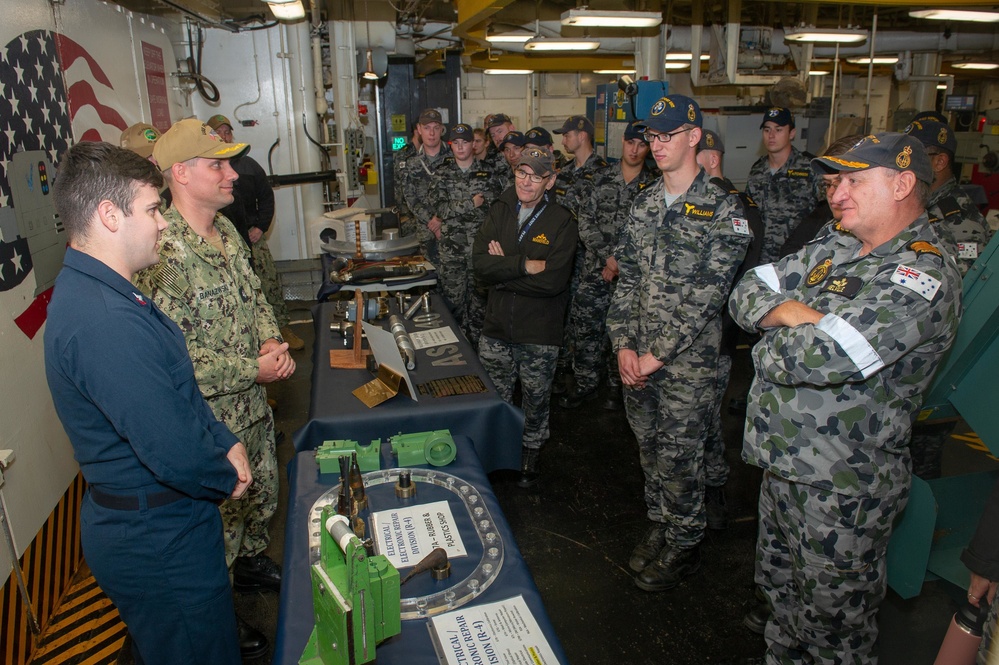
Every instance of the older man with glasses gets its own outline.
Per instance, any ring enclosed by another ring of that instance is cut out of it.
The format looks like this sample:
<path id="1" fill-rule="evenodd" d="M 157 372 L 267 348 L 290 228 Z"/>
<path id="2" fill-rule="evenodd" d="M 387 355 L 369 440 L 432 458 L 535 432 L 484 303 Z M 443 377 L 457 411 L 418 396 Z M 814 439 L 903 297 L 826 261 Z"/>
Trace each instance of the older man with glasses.
<path id="1" fill-rule="evenodd" d="M 549 411 L 551 386 L 563 333 L 564 318 L 569 299 L 569 285 L 578 237 L 576 222 L 568 211 L 556 202 L 550 191 L 555 183 L 554 159 L 548 151 L 534 147 L 524 150 L 514 166 L 515 185 L 502 193 L 480 228 L 473 245 L 473 264 L 476 277 L 488 286 L 486 313 L 479 344 L 480 358 L 501 396 L 511 403 L 517 378 L 521 381 L 525 427 L 522 442 L 522 474 L 519 484 L 523 487 L 533 486 L 540 480 L 539 463 L 540 450 L 549 437 Z"/>
<path id="2" fill-rule="evenodd" d="M 681 95 L 669 95 L 657 101 L 641 127 L 663 179 L 639 193 L 624 228 L 618 258 L 619 277 L 607 318 L 612 347 L 617 353 L 629 423 L 638 441 L 643 472 L 649 528 L 630 558 L 629 567 L 637 573 L 636 586 L 649 592 L 672 589 L 701 565 L 698 547 L 705 529 L 703 456 L 706 430 L 715 388 L 721 329 L 721 313 L 738 267 L 742 263 L 752 236 L 741 199 L 706 173 L 695 160 L 702 133 L 702 116 L 696 101 Z"/>

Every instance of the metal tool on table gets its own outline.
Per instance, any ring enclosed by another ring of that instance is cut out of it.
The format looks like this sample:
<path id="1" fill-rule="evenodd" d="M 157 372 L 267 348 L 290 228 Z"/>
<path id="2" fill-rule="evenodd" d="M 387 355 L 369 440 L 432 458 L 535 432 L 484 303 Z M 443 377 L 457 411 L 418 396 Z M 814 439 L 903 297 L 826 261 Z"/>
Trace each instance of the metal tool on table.
<path id="1" fill-rule="evenodd" d="M 406 364 L 407 370 L 413 370 L 416 366 L 416 352 L 415 347 L 406 329 L 405 325 L 398 315 L 390 315 L 389 318 L 390 331 L 394 337 L 400 353 Z"/>

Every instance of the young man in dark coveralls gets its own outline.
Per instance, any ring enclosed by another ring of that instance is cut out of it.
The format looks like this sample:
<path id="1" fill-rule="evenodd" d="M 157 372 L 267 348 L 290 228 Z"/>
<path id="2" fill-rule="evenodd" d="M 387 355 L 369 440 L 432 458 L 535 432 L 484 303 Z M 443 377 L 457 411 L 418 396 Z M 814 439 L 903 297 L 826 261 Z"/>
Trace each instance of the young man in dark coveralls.
<path id="1" fill-rule="evenodd" d="M 46 373 L 53 400 L 89 487 L 80 512 L 83 552 L 97 582 L 114 603 L 131 633 L 136 663 L 238 665 L 241 661 L 218 504 L 227 497 L 240 498 L 252 481 L 245 446 L 215 418 L 198 387 L 182 333 L 131 281 L 136 272 L 158 262 L 158 238 L 167 225 L 159 211 L 162 177 L 150 162 L 127 150 L 106 143 L 82 142 L 66 152 L 54 190 L 55 202 L 70 242 L 49 308 L 45 342 Z"/>

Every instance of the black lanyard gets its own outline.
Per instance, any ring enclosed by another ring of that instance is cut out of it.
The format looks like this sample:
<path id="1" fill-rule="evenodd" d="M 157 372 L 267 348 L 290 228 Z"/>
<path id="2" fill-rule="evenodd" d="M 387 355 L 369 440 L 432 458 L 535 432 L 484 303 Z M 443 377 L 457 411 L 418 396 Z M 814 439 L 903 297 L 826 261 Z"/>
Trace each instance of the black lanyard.
<path id="1" fill-rule="evenodd" d="M 519 245 L 526 236 L 534 222 L 536 221 L 546 208 L 548 203 L 548 194 L 546 192 L 539 207 L 536 207 L 535 211 L 531 216 L 524 224 L 519 232 L 517 241 Z M 520 201 L 518 202 L 516 211 L 519 219 L 519 213 L 522 205 Z"/>

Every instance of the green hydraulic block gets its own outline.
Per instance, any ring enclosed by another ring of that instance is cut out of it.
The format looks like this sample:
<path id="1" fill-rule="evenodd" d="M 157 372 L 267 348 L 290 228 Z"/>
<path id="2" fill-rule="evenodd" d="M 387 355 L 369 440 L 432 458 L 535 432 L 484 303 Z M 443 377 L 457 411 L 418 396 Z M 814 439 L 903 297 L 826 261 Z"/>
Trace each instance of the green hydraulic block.
<path id="1" fill-rule="evenodd" d="M 378 643 L 401 632 L 401 603 L 400 580 L 398 572 L 385 556 L 368 556 L 362 543 L 350 530 L 347 519 L 337 515 L 332 505 L 323 509 L 319 560 L 312 565 L 311 572 L 316 624 L 300 660 L 299 665 L 352 665 L 373 662 L 376 656 L 375 650 Z"/>
<path id="2" fill-rule="evenodd" d="M 434 466 L 445 466 L 455 459 L 457 449 L 449 430 L 432 431 L 408 434 L 400 434 L 389 438 L 393 452 L 398 456 L 398 466 L 411 466 L 427 464 Z"/>
<path id="3" fill-rule="evenodd" d="M 345 455 L 348 456 L 352 453 L 357 453 L 359 470 L 363 472 L 376 471 L 380 469 L 380 450 L 381 444 L 380 439 L 376 439 L 367 446 L 360 445 L 357 441 L 349 440 L 332 440 L 326 441 L 316 450 L 316 458 L 321 473 L 326 474 L 332 473 L 339 474 L 339 458 Z"/>

